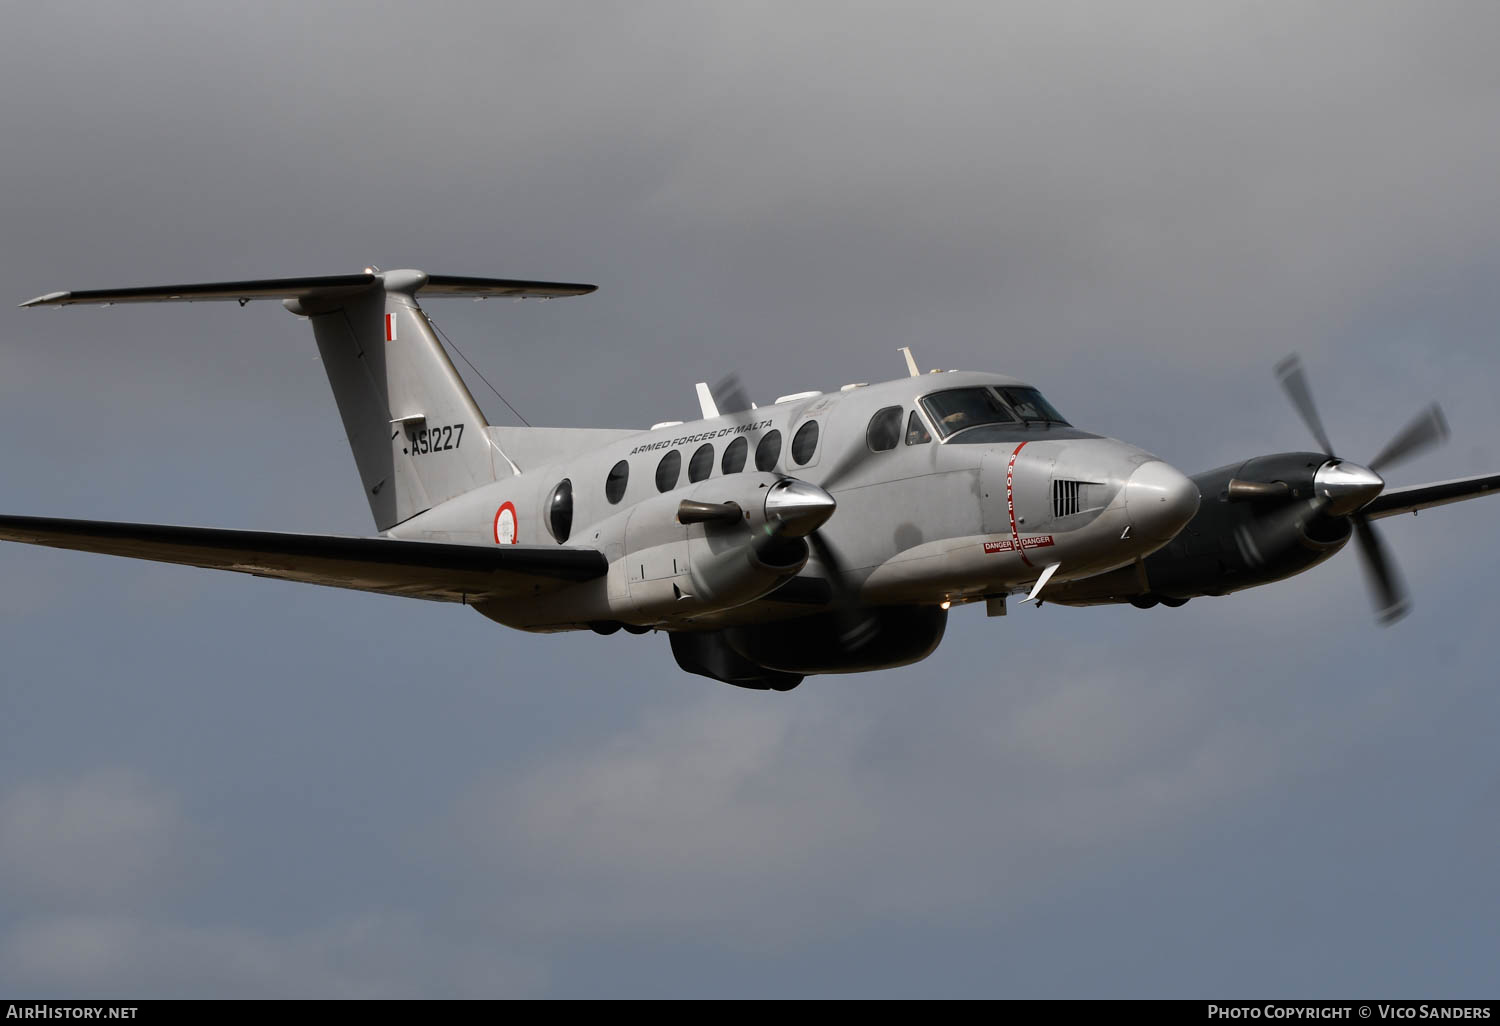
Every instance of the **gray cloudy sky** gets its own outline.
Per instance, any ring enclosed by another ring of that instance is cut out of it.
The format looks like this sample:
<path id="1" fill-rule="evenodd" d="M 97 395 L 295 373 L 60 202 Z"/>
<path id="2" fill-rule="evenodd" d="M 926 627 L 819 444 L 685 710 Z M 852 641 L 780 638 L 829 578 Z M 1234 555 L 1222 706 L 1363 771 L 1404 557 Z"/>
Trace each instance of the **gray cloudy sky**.
<path id="1" fill-rule="evenodd" d="M 936 655 L 902 671 L 812 679 L 792 695 L 745 692 L 677 671 L 664 637 L 525 636 L 456 608 L 19 546 L 0 549 L 0 992 L 72 995 L 529 995 L 1494 996 L 1500 830 L 1494 499 L 1382 524 L 1411 584 L 1416 611 L 1393 630 L 1376 629 L 1352 553 L 1285 585 L 1172 610 L 1021 608 L 1001 622 L 961 608 Z M 1399 485 L 1499 469 L 1500 175 L 1500 8 L 1488 3 L 738 4 L 275 5 L 145 4 L 7 4 L 0 78 L 0 275 L 12 302 L 57 289 L 352 271 L 372 262 L 448 273 L 597 281 L 596 296 L 548 304 L 429 303 L 431 314 L 533 423 L 638 427 L 693 415 L 692 383 L 738 369 L 756 397 L 899 376 L 901 344 L 928 366 L 1000 370 L 1036 382 L 1075 423 L 1143 445 L 1187 471 L 1311 444 L 1270 373 L 1286 351 L 1303 352 L 1330 432 L 1346 456 L 1367 459 L 1428 399 L 1444 403 L 1455 439 L 1394 477 Z M 373 529 L 309 332 L 272 304 L 21 311 L 0 304 L 0 507 L 8 512 L 347 533 Z"/>

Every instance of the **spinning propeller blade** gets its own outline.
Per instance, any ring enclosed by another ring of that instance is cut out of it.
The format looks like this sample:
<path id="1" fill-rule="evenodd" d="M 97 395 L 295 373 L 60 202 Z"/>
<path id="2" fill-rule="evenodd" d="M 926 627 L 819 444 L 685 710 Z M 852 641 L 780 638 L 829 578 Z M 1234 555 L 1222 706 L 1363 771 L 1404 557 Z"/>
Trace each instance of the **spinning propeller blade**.
<path id="1" fill-rule="evenodd" d="M 833 593 L 833 610 L 838 641 L 845 651 L 856 651 L 873 638 L 877 625 L 875 617 L 860 607 L 857 594 L 845 578 L 845 566 L 832 547 L 822 536 L 821 531 L 815 531 L 807 537 L 819 561 L 827 572 L 829 583 Z"/>
<path id="2" fill-rule="evenodd" d="M 1367 518 L 1356 514 L 1352 519 L 1359 547 L 1359 552 L 1376 609 L 1378 621 L 1383 625 L 1394 623 L 1409 611 L 1410 603 L 1404 584 L 1381 539 Z"/>
<path id="3" fill-rule="evenodd" d="M 1300 358 L 1297 354 L 1291 354 L 1276 365 L 1276 373 L 1287 393 L 1324 453 L 1331 455 L 1333 450 L 1317 412 Z"/>
<path id="4" fill-rule="evenodd" d="M 1448 426 L 1439 406 L 1435 403 L 1417 415 L 1369 464 L 1371 470 L 1378 471 L 1385 467 L 1392 466 L 1407 459 L 1428 448 L 1446 440 L 1449 434 Z"/>
<path id="5" fill-rule="evenodd" d="M 738 374 L 731 372 L 714 384 L 710 391 L 720 414 L 734 413 L 751 409 L 753 404 Z"/>

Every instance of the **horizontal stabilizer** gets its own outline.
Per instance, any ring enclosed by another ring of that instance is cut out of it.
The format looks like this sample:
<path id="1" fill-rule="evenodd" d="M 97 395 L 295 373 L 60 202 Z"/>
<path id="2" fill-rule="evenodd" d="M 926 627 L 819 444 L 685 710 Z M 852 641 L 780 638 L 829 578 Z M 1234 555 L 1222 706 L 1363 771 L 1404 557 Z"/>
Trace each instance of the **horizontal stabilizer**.
<path id="1" fill-rule="evenodd" d="M 609 566 L 602 553 L 592 549 L 516 545 L 478 546 L 416 541 L 12 516 L 0 516 L 0 540 L 5 540 L 243 573 L 292 581 L 440 601 L 466 602 L 528 596 L 606 575 Z"/>
<path id="2" fill-rule="evenodd" d="M 50 293 L 21 303 L 21 307 L 158 302 L 235 301 L 243 304 L 252 300 L 281 300 L 354 294 L 382 283 L 431 296 L 550 298 L 585 295 L 596 290 L 597 285 L 440 275 L 428 275 L 422 272 L 403 271 L 386 274 L 372 272 L 348 275 L 223 282 Z"/>
<path id="3" fill-rule="evenodd" d="M 1430 484 L 1387 490 L 1361 509 L 1361 513 L 1372 520 L 1416 511 L 1461 501 L 1500 491 L 1500 475 L 1486 475 Z"/>

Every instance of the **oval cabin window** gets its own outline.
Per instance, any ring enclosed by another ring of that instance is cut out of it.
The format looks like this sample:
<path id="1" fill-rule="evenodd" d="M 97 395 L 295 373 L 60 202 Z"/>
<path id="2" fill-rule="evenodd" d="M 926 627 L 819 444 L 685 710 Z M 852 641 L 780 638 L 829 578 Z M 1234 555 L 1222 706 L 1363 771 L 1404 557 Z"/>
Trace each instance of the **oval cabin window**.
<path id="1" fill-rule="evenodd" d="M 897 446 L 901 437 L 903 407 L 893 406 L 879 410 L 872 418 L 867 429 L 867 445 L 874 452 L 889 451 Z"/>
<path id="2" fill-rule="evenodd" d="M 627 460 L 621 460 L 615 464 L 607 476 L 605 488 L 606 497 L 609 503 L 617 504 L 622 500 L 628 484 L 629 474 L 629 465 Z"/>
<path id="3" fill-rule="evenodd" d="M 808 421 L 801 426 L 795 434 L 791 448 L 791 455 L 794 462 L 800 466 L 806 465 L 812 458 L 816 450 L 819 432 L 817 421 Z"/>
<path id="4" fill-rule="evenodd" d="M 748 443 L 744 437 L 740 437 L 733 440 L 725 449 L 721 463 L 721 471 L 727 475 L 741 472 L 744 468 L 747 459 Z"/>
<path id="5" fill-rule="evenodd" d="M 655 477 L 657 489 L 661 492 L 667 492 L 676 487 L 681 472 L 681 454 L 676 450 L 671 450 L 663 456 L 657 468 Z"/>
<path id="6" fill-rule="evenodd" d="M 781 445 L 781 435 L 779 431 L 772 430 L 762 438 L 757 447 L 755 455 L 755 465 L 757 470 L 763 472 L 769 472 L 773 470 L 780 455 Z"/>
<path id="7" fill-rule="evenodd" d="M 709 478 L 713 467 L 714 451 L 712 444 L 704 444 L 695 451 L 689 462 L 688 475 L 690 482 L 699 482 Z"/>
<path id="8" fill-rule="evenodd" d="M 565 478 L 554 489 L 548 504 L 548 524 L 551 534 L 560 543 L 566 542 L 570 534 L 573 515 L 573 499 L 571 481 Z"/>

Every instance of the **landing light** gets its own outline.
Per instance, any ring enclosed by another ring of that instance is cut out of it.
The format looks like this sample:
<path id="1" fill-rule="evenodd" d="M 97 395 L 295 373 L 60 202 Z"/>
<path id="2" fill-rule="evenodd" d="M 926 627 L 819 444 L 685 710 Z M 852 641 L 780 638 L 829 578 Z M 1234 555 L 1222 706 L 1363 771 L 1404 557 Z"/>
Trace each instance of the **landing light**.
<path id="1" fill-rule="evenodd" d="M 940 609 L 944 610 L 948 610 L 952 604 L 950 600 L 945 600 L 940 603 Z"/>

